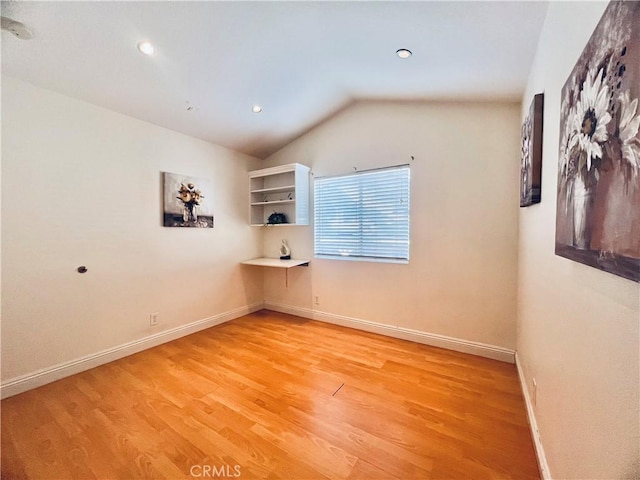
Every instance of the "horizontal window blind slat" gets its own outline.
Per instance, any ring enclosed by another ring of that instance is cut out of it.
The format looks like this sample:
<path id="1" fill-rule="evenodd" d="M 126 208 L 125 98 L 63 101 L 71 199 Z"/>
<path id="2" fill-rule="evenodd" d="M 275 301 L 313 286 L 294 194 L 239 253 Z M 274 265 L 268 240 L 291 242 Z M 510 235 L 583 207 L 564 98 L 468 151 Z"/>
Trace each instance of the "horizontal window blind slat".
<path id="1" fill-rule="evenodd" d="M 409 228 L 409 177 L 410 173 L 408 165 L 386 169 L 363 172 L 339 177 L 317 178 L 314 183 L 315 191 L 315 255 L 357 258 L 377 258 L 399 260 L 408 260 L 410 235 Z"/>

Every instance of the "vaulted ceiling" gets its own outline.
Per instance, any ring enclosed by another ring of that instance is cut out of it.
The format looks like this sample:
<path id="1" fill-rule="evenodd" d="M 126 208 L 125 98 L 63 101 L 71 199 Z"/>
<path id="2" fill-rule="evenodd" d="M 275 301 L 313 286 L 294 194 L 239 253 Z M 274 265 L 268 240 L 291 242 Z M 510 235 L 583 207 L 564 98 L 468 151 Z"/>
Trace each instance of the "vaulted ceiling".
<path id="1" fill-rule="evenodd" d="M 8 2 L 2 2 L 2 15 L 25 24 L 33 33 L 32 40 L 22 40 L 2 31 L 2 70 L 3 74 L 252 155 L 264 158 L 357 99 L 429 100 L 519 100 L 524 89 L 547 8 L 547 2 L 422 1 L 258 2 L 169 1 L 123 2 Z M 143 39 L 154 43 L 155 55 L 145 57 L 135 48 Z M 402 47 L 414 52 L 409 59 L 398 58 L 396 51 Z M 261 105 L 263 112 L 253 113 L 252 106 Z"/>

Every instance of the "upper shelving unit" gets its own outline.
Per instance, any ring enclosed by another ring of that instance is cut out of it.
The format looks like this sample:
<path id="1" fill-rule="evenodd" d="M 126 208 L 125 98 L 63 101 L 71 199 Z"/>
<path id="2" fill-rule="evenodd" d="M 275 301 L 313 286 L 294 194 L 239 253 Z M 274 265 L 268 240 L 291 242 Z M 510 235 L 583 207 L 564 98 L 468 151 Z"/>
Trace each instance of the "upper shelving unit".
<path id="1" fill-rule="evenodd" d="M 253 193 L 276 193 L 285 192 L 293 190 L 295 190 L 295 185 L 286 185 L 288 186 L 276 187 L 266 188 L 254 190 L 250 191 Z"/>
<path id="2" fill-rule="evenodd" d="M 267 225 L 269 216 L 274 213 L 283 213 L 288 223 L 275 224 L 275 226 L 284 225 L 309 225 L 309 177 L 310 167 L 295 163 L 274 167 L 249 172 L 250 182 L 250 225 L 255 226 L 262 226 Z"/>

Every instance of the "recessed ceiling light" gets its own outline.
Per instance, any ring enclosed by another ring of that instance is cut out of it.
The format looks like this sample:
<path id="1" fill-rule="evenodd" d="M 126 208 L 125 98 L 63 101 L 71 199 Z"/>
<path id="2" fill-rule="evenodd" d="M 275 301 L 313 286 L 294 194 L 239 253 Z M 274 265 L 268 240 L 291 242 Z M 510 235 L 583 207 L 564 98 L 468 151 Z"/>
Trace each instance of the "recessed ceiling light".
<path id="1" fill-rule="evenodd" d="M 412 52 L 410 50 L 406 49 L 398 49 L 396 53 L 398 57 L 402 59 L 406 59 L 410 57 L 412 54 Z"/>
<path id="2" fill-rule="evenodd" d="M 262 107 L 259 105 L 255 105 L 252 107 L 252 111 L 255 113 L 259 113 L 262 112 Z"/>
<path id="3" fill-rule="evenodd" d="M 139 51 L 143 54 L 150 56 L 154 54 L 155 53 L 155 49 L 153 45 L 149 42 L 148 41 L 145 41 L 138 43 L 137 47 Z"/>

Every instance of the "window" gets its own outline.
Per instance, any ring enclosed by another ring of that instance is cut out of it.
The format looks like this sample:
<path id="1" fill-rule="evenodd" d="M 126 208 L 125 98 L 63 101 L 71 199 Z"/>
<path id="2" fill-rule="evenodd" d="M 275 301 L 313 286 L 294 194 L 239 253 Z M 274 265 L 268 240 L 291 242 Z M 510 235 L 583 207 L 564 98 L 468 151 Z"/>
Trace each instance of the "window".
<path id="1" fill-rule="evenodd" d="M 319 257 L 407 262 L 409 258 L 409 185 L 410 171 L 408 165 L 365 171 L 342 176 L 316 178 L 314 183 L 315 217 L 315 255 Z"/>

